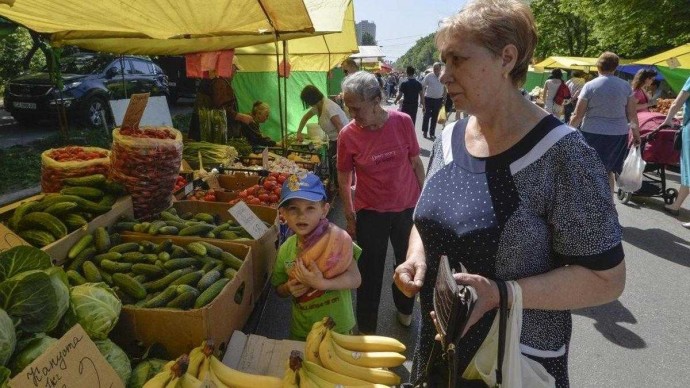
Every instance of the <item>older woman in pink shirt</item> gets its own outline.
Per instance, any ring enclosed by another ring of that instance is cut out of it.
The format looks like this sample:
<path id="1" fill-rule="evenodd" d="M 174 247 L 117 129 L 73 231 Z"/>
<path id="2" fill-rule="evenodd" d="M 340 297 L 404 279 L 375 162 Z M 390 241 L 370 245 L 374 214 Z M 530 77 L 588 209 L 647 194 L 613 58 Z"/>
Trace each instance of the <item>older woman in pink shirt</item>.
<path id="1" fill-rule="evenodd" d="M 357 291 L 357 320 L 360 333 L 376 333 L 377 321 L 384 267 L 389 239 L 393 247 L 397 266 L 405 260 L 412 223 L 412 214 L 419 197 L 424 179 L 424 169 L 412 121 L 408 115 L 395 111 L 386 111 L 381 106 L 382 94 L 375 76 L 366 72 L 357 72 L 344 80 L 342 85 L 344 102 L 354 120 L 344 127 L 339 134 L 337 160 L 338 180 L 345 211 L 348 232 L 355 237 L 363 251 L 358 263 L 363 282 Z M 405 296 L 391 283 L 395 305 L 398 311 L 398 319 L 405 327 L 410 325 L 414 299 Z M 357 179 L 353 205 L 351 191 L 352 173 L 354 169 Z"/>

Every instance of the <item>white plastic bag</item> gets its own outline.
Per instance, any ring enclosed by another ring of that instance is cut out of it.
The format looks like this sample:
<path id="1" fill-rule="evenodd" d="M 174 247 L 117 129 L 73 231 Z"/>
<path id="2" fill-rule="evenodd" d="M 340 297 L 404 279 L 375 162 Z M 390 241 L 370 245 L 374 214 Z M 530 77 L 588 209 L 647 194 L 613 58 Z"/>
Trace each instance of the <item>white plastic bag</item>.
<path id="1" fill-rule="evenodd" d="M 639 145 L 631 148 L 624 162 L 621 173 L 616 180 L 617 185 L 622 191 L 631 193 L 639 190 L 642 186 L 643 173 L 646 165 L 646 162 L 642 159 Z"/>
<path id="2" fill-rule="evenodd" d="M 555 380 L 540 363 L 522 354 L 520 348 L 520 338 L 522 326 L 522 295 L 520 286 L 514 281 L 509 281 L 505 283 L 512 293 L 512 304 L 507 321 L 504 359 L 502 369 L 502 387 L 509 388 L 546 388 L 555 387 Z M 475 354 L 469 365 L 462 375 L 463 378 L 473 380 L 482 380 L 490 387 L 496 386 L 496 377 L 499 329 L 499 314 L 497 314 L 487 336 Z"/>

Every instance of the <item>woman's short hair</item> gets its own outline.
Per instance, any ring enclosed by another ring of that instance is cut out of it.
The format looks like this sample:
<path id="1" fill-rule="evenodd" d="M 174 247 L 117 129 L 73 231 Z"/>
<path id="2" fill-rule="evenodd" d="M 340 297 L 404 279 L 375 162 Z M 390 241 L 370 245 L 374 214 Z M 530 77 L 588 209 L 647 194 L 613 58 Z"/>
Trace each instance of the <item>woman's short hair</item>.
<path id="1" fill-rule="evenodd" d="M 251 115 L 256 117 L 259 113 L 268 111 L 270 108 L 268 104 L 264 102 L 259 100 L 260 101 L 255 101 L 252 107 Z"/>
<path id="2" fill-rule="evenodd" d="M 558 79 L 562 79 L 562 71 L 559 69 L 554 69 L 551 71 L 551 75 L 550 78 Z"/>
<path id="3" fill-rule="evenodd" d="M 344 93 L 351 93 L 356 95 L 363 100 L 370 101 L 377 97 L 382 98 L 382 93 L 376 76 L 366 71 L 359 71 L 342 80 L 341 88 Z"/>
<path id="4" fill-rule="evenodd" d="M 534 17 L 528 5 L 519 0 L 474 0 L 466 5 L 460 12 L 451 17 L 441 21 L 435 39 L 437 46 L 442 42 L 465 36 L 484 47 L 497 56 L 501 55 L 503 50 L 507 45 L 512 44 L 517 48 L 518 56 L 514 67 L 510 73 L 510 77 L 515 85 L 521 84 L 525 81 L 527 73 L 538 39 Z"/>
<path id="5" fill-rule="evenodd" d="M 607 51 L 602 53 L 598 58 L 596 64 L 597 68 L 601 71 L 606 72 L 612 72 L 618 67 L 619 63 L 619 57 L 615 53 Z"/>
<path id="6" fill-rule="evenodd" d="M 323 99 L 324 97 L 323 93 L 319 89 L 312 85 L 308 85 L 303 88 L 300 97 L 304 104 L 308 106 L 312 106 L 315 105 Z"/>
<path id="7" fill-rule="evenodd" d="M 643 69 L 638 70 L 633 79 L 632 84 L 632 88 L 633 90 L 641 88 L 646 80 L 651 78 L 655 78 L 657 74 L 656 70 L 650 69 Z"/>

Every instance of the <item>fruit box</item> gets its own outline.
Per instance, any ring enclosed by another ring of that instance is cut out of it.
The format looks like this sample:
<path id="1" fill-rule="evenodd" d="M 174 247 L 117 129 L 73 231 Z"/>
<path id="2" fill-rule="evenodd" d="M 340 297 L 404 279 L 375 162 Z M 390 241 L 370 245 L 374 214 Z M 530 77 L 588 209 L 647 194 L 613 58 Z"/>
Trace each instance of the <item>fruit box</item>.
<path id="1" fill-rule="evenodd" d="M 272 225 L 264 235 L 257 240 L 233 241 L 238 244 L 251 246 L 254 266 L 253 268 L 254 274 L 254 291 L 257 296 L 261 293 L 272 272 L 277 256 L 278 228 L 276 224 L 277 214 L 277 209 L 264 206 L 252 205 L 248 205 L 251 210 L 263 221 Z M 194 214 L 202 212 L 214 215 L 218 214 L 223 221 L 234 219 L 228 211 L 231 207 L 228 203 L 201 201 L 178 201 L 173 203 L 173 207 L 177 210 L 178 214 L 183 214 L 189 212 Z M 183 237 L 177 237 L 180 241 L 189 242 L 195 241 L 220 242 L 228 240 L 211 239 L 194 236 L 185 236 Z M 147 234 L 132 232 L 124 232 L 123 235 L 136 236 L 150 236 Z"/>
<path id="2" fill-rule="evenodd" d="M 232 191 L 238 191 L 246 189 L 255 185 L 259 183 L 260 176 L 256 175 L 236 174 L 222 174 L 218 176 L 218 182 L 220 187 L 227 190 Z"/>
<path id="3" fill-rule="evenodd" d="M 286 362 L 289 358 L 292 351 L 297 350 L 304 354 L 305 346 L 305 342 L 289 340 L 277 340 L 253 334 L 248 335 L 236 329 L 233 333 L 224 356 L 222 360 L 224 364 L 234 369 L 253 374 L 274 376 L 280 378 L 284 377 Z"/>
<path id="4" fill-rule="evenodd" d="M 133 217 L 133 207 L 130 195 L 118 199 L 109 212 L 100 215 L 94 218 L 85 226 L 70 233 L 63 238 L 43 247 L 42 250 L 50 255 L 54 263 L 58 265 L 62 263 L 67 256 L 69 249 L 81 239 L 85 234 L 90 234 L 96 229 L 101 226 L 108 227 L 114 223 L 119 217 L 124 216 Z M 19 245 L 31 245 L 20 237 L 3 224 L 0 224 L 0 251 Z M 0 208 L 0 220 L 5 221 L 11 217 L 15 209 L 23 203 L 35 200 L 40 200 L 44 194 L 39 194 Z"/>
<path id="5" fill-rule="evenodd" d="M 183 310 L 164 308 L 148 309 L 124 305 L 118 322 L 110 337 L 131 354 L 139 354 L 140 346 L 148 347 L 156 342 L 166 348 L 171 357 L 177 357 L 200 345 L 204 339 L 212 339 L 217 349 L 223 352 L 233 331 L 241 329 L 249 318 L 258 295 L 253 293 L 252 256 L 251 247 L 230 242 L 212 241 L 211 243 L 245 260 L 233 280 L 226 285 L 218 296 L 210 303 L 200 309 Z M 151 236 L 147 238 L 128 236 L 123 236 L 124 242 L 147 240 L 158 244 L 167 238 L 162 236 Z M 176 237 L 171 237 L 174 243 L 183 246 L 190 242 Z"/>

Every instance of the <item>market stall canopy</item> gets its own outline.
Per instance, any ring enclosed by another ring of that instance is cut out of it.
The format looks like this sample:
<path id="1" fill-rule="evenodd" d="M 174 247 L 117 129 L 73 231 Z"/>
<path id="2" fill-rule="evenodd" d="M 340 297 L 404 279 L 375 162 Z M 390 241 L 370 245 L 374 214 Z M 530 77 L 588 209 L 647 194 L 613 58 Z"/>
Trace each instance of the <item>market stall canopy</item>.
<path id="1" fill-rule="evenodd" d="M 385 57 L 385 55 L 380 46 L 359 46 L 359 53 L 349 56 L 354 60 L 359 63 L 375 63 L 377 66 L 379 61 Z"/>
<path id="2" fill-rule="evenodd" d="M 338 1 L 312 0 L 209 0 L 202 2 L 195 0 L 129 0 L 107 1 L 79 0 L 15 0 L 12 6 L 0 5 L 0 15 L 38 32 L 50 34 L 54 46 L 73 45 L 96 51 L 127 54 L 174 55 L 204 51 L 214 51 L 310 36 L 334 31 L 316 32 L 314 21 L 327 19 L 341 8 Z"/>
<path id="3" fill-rule="evenodd" d="M 644 65 L 652 65 L 668 67 L 672 69 L 675 68 L 690 69 L 690 43 L 688 43 L 675 48 L 650 57 L 632 62 L 635 64 Z"/>
<path id="4" fill-rule="evenodd" d="M 596 66 L 597 58 L 578 57 L 574 57 L 552 56 L 538 63 L 533 66 L 535 72 L 542 72 L 546 69 L 553 69 L 557 68 L 562 69 L 590 71 L 596 71 Z"/>
<path id="5" fill-rule="evenodd" d="M 358 50 L 356 39 L 353 0 L 331 0 L 332 6 L 327 13 L 312 15 L 314 22 L 314 26 L 317 32 L 339 31 L 331 34 L 294 39 L 286 43 L 288 59 L 291 66 L 291 71 L 329 71 Z M 276 55 L 280 55 L 282 60 L 283 46 L 271 43 L 239 48 L 235 52 L 238 64 L 244 72 L 273 72 L 277 71 Z"/>

